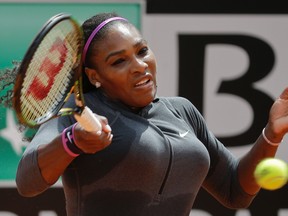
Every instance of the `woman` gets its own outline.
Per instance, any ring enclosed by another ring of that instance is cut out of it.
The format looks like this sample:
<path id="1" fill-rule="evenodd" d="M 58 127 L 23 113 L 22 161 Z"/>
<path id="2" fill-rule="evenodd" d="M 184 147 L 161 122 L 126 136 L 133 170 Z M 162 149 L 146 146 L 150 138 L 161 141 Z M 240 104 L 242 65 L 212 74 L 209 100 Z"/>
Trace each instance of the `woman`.
<path id="1" fill-rule="evenodd" d="M 188 100 L 180 97 L 157 97 L 156 62 L 154 54 L 137 29 L 127 20 L 112 13 L 101 13 L 87 20 L 83 25 L 86 42 L 83 53 L 86 104 L 98 115 L 103 127 L 102 131 L 88 133 L 82 129 L 71 115 L 52 120 L 42 126 L 26 150 L 19 164 L 16 180 L 19 192 L 25 196 L 34 196 L 43 192 L 57 181 L 61 175 L 67 203 L 66 209 L 68 215 L 123 215 L 188 216 L 200 187 L 204 188 L 224 205 L 230 208 L 243 208 L 248 206 L 260 189 L 253 177 L 255 167 L 259 161 L 267 157 L 273 157 L 283 137 L 288 130 L 288 88 L 282 93 L 271 109 L 267 125 L 249 152 L 238 161 L 215 137 L 208 129 L 202 116 Z M 71 106 L 75 101 L 71 100 L 67 106 Z"/>

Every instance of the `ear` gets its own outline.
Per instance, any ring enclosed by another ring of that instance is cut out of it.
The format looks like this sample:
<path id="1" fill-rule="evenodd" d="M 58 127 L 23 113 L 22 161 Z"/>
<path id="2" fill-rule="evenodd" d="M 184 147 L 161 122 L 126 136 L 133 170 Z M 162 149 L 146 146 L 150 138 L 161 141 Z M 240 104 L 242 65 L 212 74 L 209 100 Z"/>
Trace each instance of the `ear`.
<path id="1" fill-rule="evenodd" d="M 96 82 L 99 82 L 99 77 L 98 72 L 94 69 L 86 67 L 85 68 L 85 72 L 89 80 L 92 85 L 95 85 Z"/>

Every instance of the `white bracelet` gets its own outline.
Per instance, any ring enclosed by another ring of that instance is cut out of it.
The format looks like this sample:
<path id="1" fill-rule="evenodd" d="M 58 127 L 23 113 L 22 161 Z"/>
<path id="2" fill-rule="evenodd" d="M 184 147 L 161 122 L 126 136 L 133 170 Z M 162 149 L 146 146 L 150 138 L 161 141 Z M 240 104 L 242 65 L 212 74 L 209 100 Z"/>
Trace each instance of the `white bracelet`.
<path id="1" fill-rule="evenodd" d="M 265 141 L 269 144 L 273 146 L 279 146 L 282 141 L 282 140 L 278 143 L 271 142 L 266 136 L 265 133 L 265 128 L 263 128 L 262 133 L 262 135 Z"/>

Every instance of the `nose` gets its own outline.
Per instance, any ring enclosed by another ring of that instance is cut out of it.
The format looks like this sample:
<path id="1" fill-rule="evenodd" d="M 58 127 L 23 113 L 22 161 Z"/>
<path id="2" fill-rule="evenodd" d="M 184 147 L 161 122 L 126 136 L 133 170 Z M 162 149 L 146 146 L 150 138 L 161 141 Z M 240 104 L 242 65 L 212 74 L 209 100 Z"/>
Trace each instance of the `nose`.
<path id="1" fill-rule="evenodd" d="M 143 73 L 147 71 L 148 66 L 147 62 L 142 58 L 136 57 L 133 59 L 132 70 L 134 72 Z"/>

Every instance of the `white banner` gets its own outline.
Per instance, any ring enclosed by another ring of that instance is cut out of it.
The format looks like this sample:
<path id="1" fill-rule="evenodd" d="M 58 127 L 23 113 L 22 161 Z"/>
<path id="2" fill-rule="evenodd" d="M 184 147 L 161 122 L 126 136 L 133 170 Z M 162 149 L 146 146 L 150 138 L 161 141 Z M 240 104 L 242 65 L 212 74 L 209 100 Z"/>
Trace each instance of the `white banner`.
<path id="1" fill-rule="evenodd" d="M 286 27 L 288 22 L 288 15 L 233 15 L 229 14 L 221 15 L 197 15 L 187 14 L 183 15 L 175 14 L 170 15 L 150 14 L 143 17 L 143 34 L 148 41 L 155 54 L 158 61 L 158 94 L 162 96 L 173 96 L 178 95 L 179 71 L 179 35 L 203 35 L 207 36 L 212 35 L 233 35 L 250 38 L 264 42 L 271 48 L 274 53 L 275 61 L 272 68 L 267 75 L 253 84 L 253 87 L 275 99 L 288 84 L 287 76 L 288 64 L 288 44 L 287 40 L 288 36 L 288 31 Z M 224 43 L 210 44 L 205 47 L 204 66 L 204 94 L 203 96 L 204 116 L 210 128 L 216 135 L 227 136 L 235 135 L 245 130 L 250 126 L 254 114 L 250 104 L 244 99 L 232 94 L 221 94 L 217 93 L 220 83 L 224 80 L 231 80 L 242 76 L 248 69 L 251 63 L 247 51 L 240 46 Z M 288 145 L 284 142 L 278 152 L 277 156 L 287 161 Z M 240 156 L 250 148 L 249 144 L 247 147 L 234 147 L 230 150 Z M 191 59 L 191 65 L 195 64 L 193 57 Z M 254 70 L 253 73 L 261 73 L 261 71 Z M 194 92 L 191 94 L 198 94 L 198 92 Z"/>

